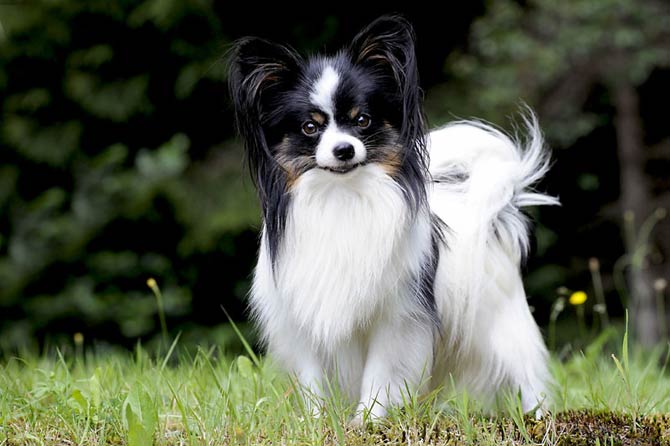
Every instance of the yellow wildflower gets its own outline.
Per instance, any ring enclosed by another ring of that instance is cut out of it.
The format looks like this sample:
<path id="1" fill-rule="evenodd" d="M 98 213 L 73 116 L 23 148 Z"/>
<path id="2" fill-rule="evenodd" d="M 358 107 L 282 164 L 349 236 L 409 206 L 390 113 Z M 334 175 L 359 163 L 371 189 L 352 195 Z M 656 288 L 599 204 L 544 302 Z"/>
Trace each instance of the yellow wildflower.
<path id="1" fill-rule="evenodd" d="M 147 286 L 153 290 L 157 288 L 157 283 L 155 279 L 153 278 L 148 278 L 146 282 Z"/>
<path id="2" fill-rule="evenodd" d="M 587 299 L 587 294 L 583 291 L 575 291 L 570 295 L 569 299 L 569 303 L 576 306 L 578 305 L 582 305 Z"/>

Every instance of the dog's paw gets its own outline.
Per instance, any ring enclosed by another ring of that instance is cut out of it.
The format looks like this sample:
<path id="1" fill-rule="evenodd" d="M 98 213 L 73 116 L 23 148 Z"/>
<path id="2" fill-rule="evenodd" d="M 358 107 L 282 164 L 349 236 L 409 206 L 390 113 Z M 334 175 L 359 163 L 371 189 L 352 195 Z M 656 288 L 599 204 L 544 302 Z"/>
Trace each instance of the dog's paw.
<path id="1" fill-rule="evenodd" d="M 361 403 L 358 407 L 355 415 L 353 419 L 351 419 L 348 425 L 353 428 L 361 428 L 369 426 L 376 426 L 382 423 L 385 419 L 387 413 L 385 408 L 378 404 L 372 405 L 372 408 L 368 409 Z"/>
<path id="2" fill-rule="evenodd" d="M 536 410 L 535 408 L 534 414 L 535 420 L 539 421 L 549 414 L 548 410 L 544 405 L 540 405 Z"/>

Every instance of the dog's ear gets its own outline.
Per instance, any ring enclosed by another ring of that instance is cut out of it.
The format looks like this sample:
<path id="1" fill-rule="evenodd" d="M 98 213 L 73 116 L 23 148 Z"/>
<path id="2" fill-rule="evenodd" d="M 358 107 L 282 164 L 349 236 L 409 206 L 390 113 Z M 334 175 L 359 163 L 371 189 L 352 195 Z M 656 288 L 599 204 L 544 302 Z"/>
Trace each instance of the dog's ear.
<path id="1" fill-rule="evenodd" d="M 396 86 L 403 112 L 403 120 L 401 132 L 402 141 L 408 149 L 417 144 L 423 144 L 425 121 L 422 110 L 422 92 L 419 85 L 419 79 L 415 51 L 415 34 L 412 26 L 405 18 L 395 15 L 387 15 L 379 18 L 362 30 L 353 40 L 350 46 L 350 53 L 355 64 L 372 69 L 383 75 L 390 77 Z"/>
<path id="2" fill-rule="evenodd" d="M 295 51 L 287 47 L 258 38 L 244 38 L 235 43 L 228 55 L 229 73 L 228 79 L 230 95 L 234 108 L 237 129 L 245 141 L 248 164 L 254 181 L 259 186 L 259 179 L 268 163 L 270 155 L 262 128 L 268 114 L 269 106 L 277 92 L 287 85 L 297 73 L 299 57 Z"/>
<path id="3" fill-rule="evenodd" d="M 388 15 L 377 19 L 364 28 L 353 40 L 351 44 L 351 50 L 355 63 L 367 65 L 386 65 L 393 69 L 405 69 L 410 63 L 415 63 L 414 52 L 415 37 L 412 25 L 404 18 L 400 16 Z"/>
<path id="4" fill-rule="evenodd" d="M 247 163 L 262 205 L 264 224 L 268 233 L 270 255 L 274 260 L 278 247 L 278 239 L 283 229 L 288 196 L 285 192 L 285 178 L 273 157 L 267 142 L 264 130 L 265 125 L 277 117 L 280 110 L 281 93 L 287 90 L 297 79 L 302 59 L 293 49 L 258 38 L 246 38 L 236 42 L 228 54 L 229 74 L 228 80 L 231 100 L 234 106 L 235 118 L 238 131 L 245 141 Z"/>
<path id="5" fill-rule="evenodd" d="M 266 88 L 270 87 L 285 80 L 289 74 L 295 72 L 299 57 L 295 51 L 288 47 L 258 38 L 243 38 L 235 43 L 230 54 L 230 87 L 242 89 L 255 96 Z"/>
<path id="6" fill-rule="evenodd" d="M 354 64 L 364 67 L 379 75 L 391 89 L 396 88 L 397 102 L 402 112 L 399 142 L 406 149 L 402 152 L 404 157 L 401 167 L 404 181 L 402 187 L 413 209 L 417 211 L 426 198 L 424 184 L 428 171 L 427 167 L 428 161 L 426 146 L 426 122 L 422 106 L 423 94 L 419 84 L 419 77 L 415 52 L 415 37 L 413 27 L 405 18 L 394 14 L 377 19 L 360 32 L 351 43 L 349 50 Z"/>

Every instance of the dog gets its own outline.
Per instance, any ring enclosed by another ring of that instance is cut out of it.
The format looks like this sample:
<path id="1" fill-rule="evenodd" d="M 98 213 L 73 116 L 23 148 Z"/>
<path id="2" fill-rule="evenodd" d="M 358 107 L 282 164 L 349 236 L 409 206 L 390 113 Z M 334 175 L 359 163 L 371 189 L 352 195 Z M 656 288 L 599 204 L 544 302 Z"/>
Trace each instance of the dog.
<path id="1" fill-rule="evenodd" d="M 521 209 L 527 206 L 559 204 L 557 199 L 531 189 L 549 169 L 549 160 L 535 116 L 529 111 L 523 115 L 528 135 L 522 143 L 489 125 L 475 121 L 461 121 L 427 133 L 415 55 L 415 36 L 411 24 L 401 16 L 382 16 L 360 32 L 348 46 L 333 55 L 302 56 L 289 47 L 255 37 L 236 41 L 230 53 L 229 83 L 237 127 L 245 142 L 248 165 L 262 206 L 263 221 L 258 259 L 250 295 L 250 308 L 269 353 L 317 400 L 328 396 L 326 383 L 336 382 L 347 399 L 357 406 L 357 420 L 383 418 L 390 407 L 401 405 L 406 392 L 427 392 L 452 381 L 489 404 L 505 389 L 520 395 L 523 411 L 541 413 L 547 406 L 548 354 L 540 332 L 529 310 L 519 268 L 529 250 L 529 221 Z"/>

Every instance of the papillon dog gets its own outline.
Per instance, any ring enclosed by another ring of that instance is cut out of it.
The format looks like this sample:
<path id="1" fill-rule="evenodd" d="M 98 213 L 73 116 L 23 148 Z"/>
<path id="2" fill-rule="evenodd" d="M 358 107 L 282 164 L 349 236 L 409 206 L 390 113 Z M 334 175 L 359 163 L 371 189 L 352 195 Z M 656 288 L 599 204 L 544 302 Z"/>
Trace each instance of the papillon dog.
<path id="1" fill-rule="evenodd" d="M 524 115 L 528 134 L 523 143 L 488 125 L 474 121 L 461 121 L 427 133 L 416 61 L 413 29 L 406 18 L 384 15 L 360 32 L 347 47 L 335 54 L 304 57 L 289 47 L 257 38 L 239 40 L 231 50 L 229 81 L 238 129 L 246 144 L 247 160 L 261 201 L 263 221 L 259 252 L 249 303 L 269 353 L 312 395 L 327 397 L 328 382 L 335 382 L 357 408 L 357 419 L 385 417 L 389 407 L 401 405 L 406 392 L 425 392 L 453 383 L 491 404 L 502 389 L 520 396 L 524 411 L 542 412 L 547 402 L 548 352 L 528 306 L 519 267 L 529 249 L 528 220 L 521 209 L 526 206 L 558 204 L 555 198 L 533 191 L 532 187 L 547 172 L 549 160 L 536 119 L 530 111 Z"/>

